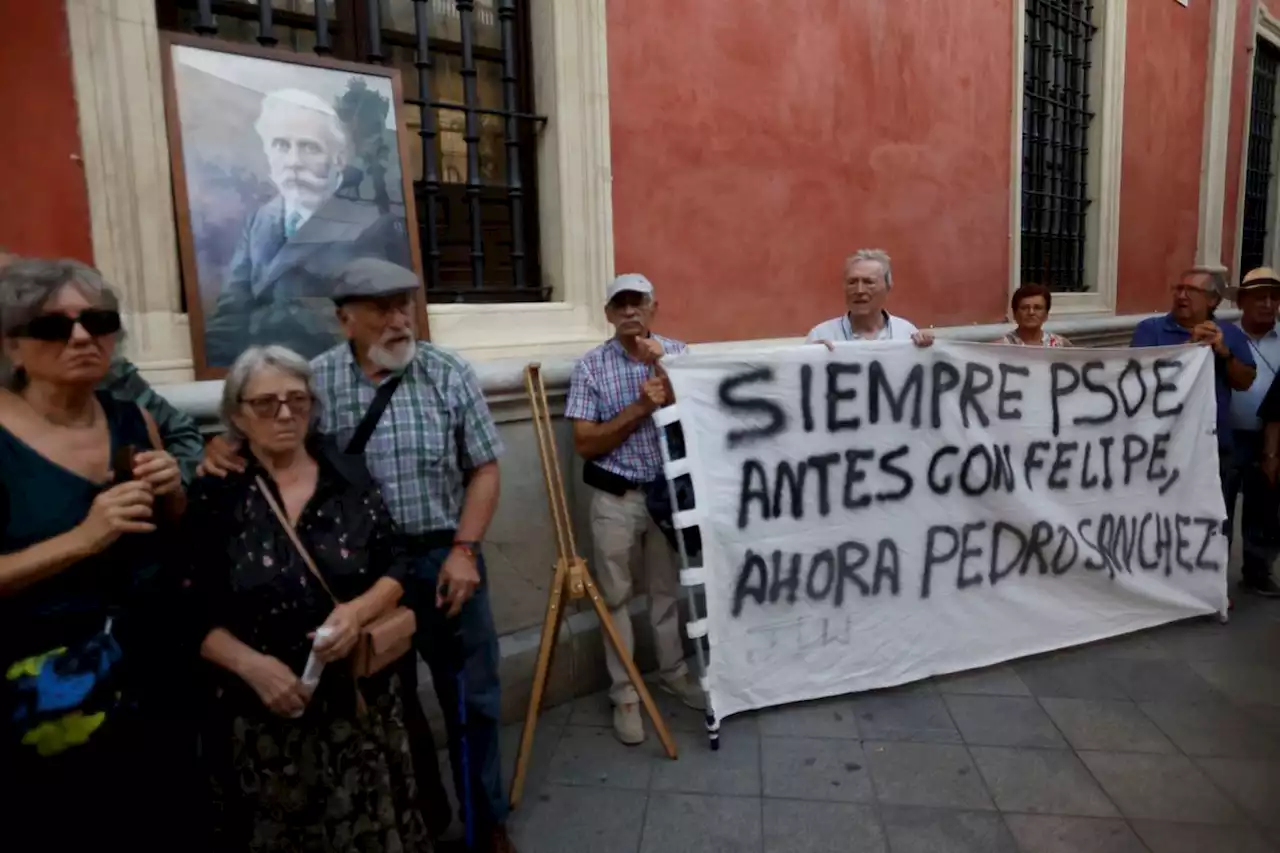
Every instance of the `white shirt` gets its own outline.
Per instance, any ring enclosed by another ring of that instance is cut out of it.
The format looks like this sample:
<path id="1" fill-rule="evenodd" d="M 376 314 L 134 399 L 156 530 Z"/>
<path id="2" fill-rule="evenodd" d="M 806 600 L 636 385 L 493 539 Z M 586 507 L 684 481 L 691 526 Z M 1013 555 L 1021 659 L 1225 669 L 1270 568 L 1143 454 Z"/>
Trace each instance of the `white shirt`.
<path id="1" fill-rule="evenodd" d="M 1280 368 L 1280 326 L 1270 330 L 1257 340 L 1245 332 L 1257 369 L 1255 379 L 1249 389 L 1232 391 L 1230 414 L 1232 429 L 1247 431 L 1258 431 L 1263 427 L 1256 413 Z"/>
<path id="2" fill-rule="evenodd" d="M 819 324 L 808 333 L 805 343 L 815 343 L 821 340 L 835 342 L 869 340 L 910 340 L 912 335 L 918 331 L 917 327 L 909 321 L 883 311 L 884 322 L 878 333 L 870 337 L 857 333 L 852 327 L 847 313 Z"/>

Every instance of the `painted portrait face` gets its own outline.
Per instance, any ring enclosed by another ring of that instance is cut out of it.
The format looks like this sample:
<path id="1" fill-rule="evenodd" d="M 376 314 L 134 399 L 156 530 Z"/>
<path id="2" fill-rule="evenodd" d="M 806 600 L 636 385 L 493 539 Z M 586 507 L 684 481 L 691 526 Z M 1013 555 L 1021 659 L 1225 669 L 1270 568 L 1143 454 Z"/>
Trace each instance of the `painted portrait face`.
<path id="1" fill-rule="evenodd" d="M 345 145 L 336 118 L 320 111 L 297 105 L 275 103 L 264 108 L 264 116 L 259 128 L 270 169 L 270 177 L 289 207 L 314 210 L 328 200 L 338 188 L 346 162 Z"/>

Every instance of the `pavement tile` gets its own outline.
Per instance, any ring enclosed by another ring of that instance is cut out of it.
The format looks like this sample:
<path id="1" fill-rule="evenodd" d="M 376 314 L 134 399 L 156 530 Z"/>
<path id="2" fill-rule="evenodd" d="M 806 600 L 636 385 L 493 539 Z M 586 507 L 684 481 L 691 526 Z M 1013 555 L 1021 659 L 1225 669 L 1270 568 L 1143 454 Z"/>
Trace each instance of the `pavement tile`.
<path id="1" fill-rule="evenodd" d="M 863 746 L 875 787 L 876 796 L 881 802 L 896 805 L 983 810 L 995 809 L 967 750 L 962 746 L 938 744 L 884 742 L 864 742 Z"/>
<path id="2" fill-rule="evenodd" d="M 875 799 L 862 745 L 856 741 L 808 738 L 763 738 L 761 746 L 764 796 L 796 799 L 859 802 L 871 802 Z"/>
<path id="3" fill-rule="evenodd" d="M 765 799 L 763 805 L 764 853 L 888 853 L 885 833 L 873 806 L 790 800 Z M 901 848 L 895 843 L 893 853 L 909 852 L 909 848 Z"/>
<path id="4" fill-rule="evenodd" d="M 1000 815 L 990 812 L 973 812 L 913 807 L 881 806 L 881 819 L 890 842 L 892 853 L 1017 853 L 1017 846 Z"/>
<path id="5" fill-rule="evenodd" d="M 1178 660 L 1117 660 L 1112 663 L 1114 673 L 1118 674 L 1129 698 L 1135 701 L 1170 701 L 1183 703 L 1215 700 L 1219 695 L 1210 683 L 1204 680 L 1187 662 Z"/>
<path id="6" fill-rule="evenodd" d="M 758 798 L 664 793 L 653 793 L 650 798 L 644 825 L 640 853 L 759 853 L 762 849 L 761 818 L 761 802 Z M 575 846 L 564 850 L 595 851 L 591 847 Z"/>
<path id="7" fill-rule="evenodd" d="M 555 749 L 547 775 L 547 781 L 559 785 L 597 786 L 638 790 L 646 790 L 649 786 L 656 759 L 661 755 L 665 763 L 673 763 L 663 757 L 656 737 L 651 735 L 644 743 L 637 746 L 626 746 L 615 738 L 612 729 L 570 725 L 565 728 Z"/>
<path id="8" fill-rule="evenodd" d="M 1258 724 L 1250 714 L 1224 701 L 1213 703 L 1198 704 L 1164 703 L 1138 703 L 1141 710 L 1182 750 L 1191 756 L 1252 758 L 1257 757 L 1280 757 L 1280 733 L 1275 729 Z"/>
<path id="9" fill-rule="evenodd" d="M 1133 828 L 1153 853 L 1276 853 L 1276 848 L 1261 835 L 1252 829 L 1233 827 L 1207 826 L 1147 821 L 1133 821 Z"/>
<path id="10" fill-rule="evenodd" d="M 1280 762 L 1273 761 L 1214 758 L 1196 761 L 1213 781 L 1261 825 L 1271 828 L 1280 828 Z"/>
<path id="11" fill-rule="evenodd" d="M 1244 815 L 1215 788 L 1210 779 L 1185 756 L 1097 752 L 1085 751 L 1079 756 L 1126 818 L 1198 823 L 1239 824 L 1244 822 Z"/>
<path id="12" fill-rule="evenodd" d="M 1195 662 L 1189 665 L 1200 677 L 1234 701 L 1250 705 L 1280 706 L 1280 668 L 1268 664 L 1237 661 L 1213 661 L 1209 662 Z"/>
<path id="13" fill-rule="evenodd" d="M 761 792 L 760 753 L 760 738 L 742 736 L 722 737 L 720 750 L 709 750 L 705 737 L 701 733 L 687 732 L 672 732 L 680 756 L 677 761 L 662 760 L 653 768 L 652 791 L 719 794 L 741 796 L 759 796 Z"/>
<path id="14" fill-rule="evenodd" d="M 1110 660 L 1046 656 L 1015 663 L 1015 671 L 1036 697 L 1048 697 L 1096 699 L 1127 699 L 1128 694 L 1115 668 L 1115 662 Z"/>
<path id="15" fill-rule="evenodd" d="M 1146 847 L 1123 820 L 1053 816 L 1006 815 L 1005 820 L 1023 853 L 1147 853 Z"/>
<path id="16" fill-rule="evenodd" d="M 569 787 L 549 785 L 514 812 L 510 824 L 513 840 L 521 853 L 561 853 L 578 850 L 602 853 L 631 853 L 638 849 L 647 802 L 647 796 L 639 792 L 600 787 Z"/>
<path id="17" fill-rule="evenodd" d="M 1116 809 L 1075 754 L 1066 750 L 1020 749 L 993 747 L 971 747 L 970 752 L 999 810 L 1006 812 L 1102 817 L 1119 817 Z"/>
<path id="18" fill-rule="evenodd" d="M 1049 717 L 1033 697 L 950 695 L 944 698 L 951 716 L 967 744 L 973 745 L 1010 746 L 1056 748 L 1067 749 L 1067 743 Z"/>
<path id="19" fill-rule="evenodd" d="M 1103 750 L 1129 752 L 1175 753 L 1178 749 L 1141 710 L 1136 704 L 1127 700 L 1097 700 L 1054 698 L 1043 698 L 1039 702 L 1073 748 L 1083 750 Z"/>
<path id="20" fill-rule="evenodd" d="M 981 669 L 967 671 L 937 678 L 934 683 L 941 693 L 1014 696 L 1030 696 L 1031 692 L 1018 676 L 1015 669 L 1007 664 Z"/>
<path id="21" fill-rule="evenodd" d="M 859 739 L 859 730 L 855 720 L 854 703 L 849 697 L 841 697 L 800 703 L 759 711 L 758 722 L 760 734 L 767 736 Z"/>
<path id="22" fill-rule="evenodd" d="M 901 741 L 939 743 L 961 743 L 962 738 L 952 720 L 941 695 L 920 691 L 888 691 L 857 696 L 853 702 L 857 726 L 865 740 Z"/>

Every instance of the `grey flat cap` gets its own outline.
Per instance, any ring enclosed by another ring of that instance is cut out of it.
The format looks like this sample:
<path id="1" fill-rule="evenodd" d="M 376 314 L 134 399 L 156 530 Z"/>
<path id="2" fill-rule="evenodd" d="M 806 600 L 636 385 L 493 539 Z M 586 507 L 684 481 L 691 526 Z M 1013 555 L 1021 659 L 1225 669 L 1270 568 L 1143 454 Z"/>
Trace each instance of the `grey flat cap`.
<path id="1" fill-rule="evenodd" d="M 363 257 L 352 261 L 341 268 L 336 277 L 331 297 L 336 304 L 353 300 L 374 298 L 418 290 L 420 282 L 414 271 L 380 258 L 372 257 Z"/>

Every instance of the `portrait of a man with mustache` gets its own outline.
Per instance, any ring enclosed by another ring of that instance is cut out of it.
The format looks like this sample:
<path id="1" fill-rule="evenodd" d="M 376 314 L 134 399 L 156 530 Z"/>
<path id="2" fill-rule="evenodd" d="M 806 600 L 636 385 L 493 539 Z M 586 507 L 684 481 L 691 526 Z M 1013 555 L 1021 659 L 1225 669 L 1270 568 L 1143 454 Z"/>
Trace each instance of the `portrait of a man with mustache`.
<path id="1" fill-rule="evenodd" d="M 265 94 L 254 129 L 261 140 L 275 195 L 250 214 L 238 242 L 217 302 L 205 321 L 205 361 L 209 367 L 226 367 L 249 345 L 282 344 L 309 358 L 331 348 L 342 335 L 330 299 L 336 272 L 356 258 L 374 257 L 412 269 L 407 230 L 403 214 L 380 211 L 375 203 L 345 197 L 342 191 L 352 157 L 350 134 L 333 107 L 320 96 L 298 89 L 279 89 Z"/>

